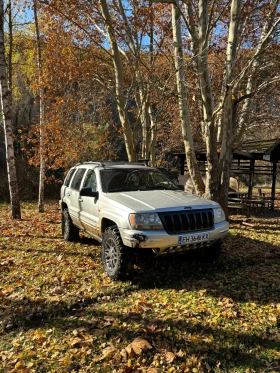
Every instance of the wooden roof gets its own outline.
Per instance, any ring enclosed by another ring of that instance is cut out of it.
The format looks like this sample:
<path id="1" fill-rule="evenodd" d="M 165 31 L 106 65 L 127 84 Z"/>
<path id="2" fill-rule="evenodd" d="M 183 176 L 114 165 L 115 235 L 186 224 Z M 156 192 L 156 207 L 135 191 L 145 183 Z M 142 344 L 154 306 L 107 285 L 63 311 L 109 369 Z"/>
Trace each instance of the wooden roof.
<path id="1" fill-rule="evenodd" d="M 263 160 L 271 162 L 278 162 L 280 159 L 280 138 L 275 138 L 277 139 L 249 140 L 245 141 L 241 146 L 234 148 L 233 153 L 233 159 L 250 159 Z M 206 161 L 206 149 L 204 144 L 200 144 L 200 145 L 196 147 L 196 154 L 198 160 Z M 173 153 L 174 156 L 185 159 L 185 153 Z"/>
<path id="2" fill-rule="evenodd" d="M 243 143 L 242 146 L 238 149 L 234 150 L 234 152 L 240 150 L 241 152 L 245 152 L 250 154 L 252 155 L 254 159 L 260 159 L 269 161 L 273 162 L 274 161 L 278 162 L 280 159 L 280 139 L 270 139 L 266 140 L 249 140 Z"/>

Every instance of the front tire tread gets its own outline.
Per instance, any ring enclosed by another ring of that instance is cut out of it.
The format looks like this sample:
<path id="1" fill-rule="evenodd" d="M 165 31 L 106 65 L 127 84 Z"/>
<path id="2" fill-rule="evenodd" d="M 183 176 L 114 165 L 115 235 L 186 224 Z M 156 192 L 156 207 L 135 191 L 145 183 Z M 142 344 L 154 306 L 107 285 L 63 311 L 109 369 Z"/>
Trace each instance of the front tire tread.
<path id="1" fill-rule="evenodd" d="M 101 256 L 102 262 L 104 269 L 108 276 L 112 281 L 123 279 L 127 273 L 130 261 L 129 258 L 128 248 L 123 245 L 121 237 L 117 226 L 111 226 L 106 229 L 103 235 L 101 247 Z"/>

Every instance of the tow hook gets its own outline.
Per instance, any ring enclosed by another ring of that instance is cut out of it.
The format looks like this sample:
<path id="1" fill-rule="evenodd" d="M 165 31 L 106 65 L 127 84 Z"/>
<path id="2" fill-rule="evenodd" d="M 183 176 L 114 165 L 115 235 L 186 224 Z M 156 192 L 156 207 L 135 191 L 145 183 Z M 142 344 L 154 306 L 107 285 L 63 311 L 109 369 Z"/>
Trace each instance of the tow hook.
<path id="1" fill-rule="evenodd" d="M 135 235 L 131 236 L 130 241 L 132 245 L 132 247 L 137 249 L 138 247 L 139 249 L 140 244 L 143 242 L 147 241 L 148 237 L 142 234 L 133 234 Z"/>
<path id="2" fill-rule="evenodd" d="M 140 234 L 135 234 L 131 237 L 134 239 L 138 240 L 139 242 L 139 243 L 147 241 L 148 237 L 144 235 Z"/>

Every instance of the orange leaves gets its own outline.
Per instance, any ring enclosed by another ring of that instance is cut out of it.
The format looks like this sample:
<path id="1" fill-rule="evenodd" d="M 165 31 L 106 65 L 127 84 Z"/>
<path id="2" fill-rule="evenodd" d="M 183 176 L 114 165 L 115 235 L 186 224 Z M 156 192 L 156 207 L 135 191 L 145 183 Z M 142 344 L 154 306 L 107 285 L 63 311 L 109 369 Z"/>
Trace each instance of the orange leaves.
<path id="1" fill-rule="evenodd" d="M 173 363 L 174 360 L 176 356 L 173 352 L 167 351 L 165 354 L 165 358 L 167 363 Z"/>
<path id="2" fill-rule="evenodd" d="M 116 348 L 112 346 L 109 346 L 105 348 L 102 352 L 102 358 L 101 356 L 100 360 L 104 360 L 105 359 L 113 356 L 117 351 L 117 349 Z"/>
<path id="3" fill-rule="evenodd" d="M 127 346 L 126 347 L 125 349 L 130 357 L 134 353 L 138 354 L 136 355 L 141 355 L 143 351 L 147 350 L 148 349 L 152 349 L 152 347 L 150 343 L 146 340 L 141 338 L 142 337 L 137 337 L 134 341 Z"/>
<path id="4" fill-rule="evenodd" d="M 141 312 L 144 312 L 152 310 L 152 306 L 145 301 L 139 301 L 137 305 L 137 310 Z"/>
<path id="5" fill-rule="evenodd" d="M 231 234 L 224 243 L 224 254 L 219 264 L 204 265 L 193 260 L 187 255 L 182 261 L 171 257 L 154 262 L 143 260 L 141 270 L 137 267 L 130 281 L 112 283 L 104 274 L 100 260 L 100 246 L 88 237 L 81 235 L 81 240 L 75 243 L 69 243 L 62 240 L 60 228 L 60 212 L 56 202 L 46 204 L 46 213 L 38 214 L 36 204 L 24 202 L 22 206 L 23 221 L 14 222 L 9 217 L 9 208 L 4 205 L 0 207 L 0 365 L 3 371 L 36 373 L 41 370 L 56 373 L 75 371 L 79 372 L 126 373 L 207 373 L 213 371 L 225 372 L 230 365 L 233 371 L 247 373 L 249 364 L 254 361 L 260 366 L 254 370 L 261 372 L 268 369 L 277 372 L 280 355 L 277 346 L 279 339 L 279 317 L 280 313 L 279 288 L 276 281 L 279 277 L 279 239 L 280 235 L 279 218 L 268 222 L 254 222 L 254 226 L 262 228 L 262 240 L 251 239 L 252 233 L 236 223 L 234 227 L 237 233 Z M 154 266 L 162 269 L 154 272 Z M 251 297 L 244 299 L 244 293 Z"/>

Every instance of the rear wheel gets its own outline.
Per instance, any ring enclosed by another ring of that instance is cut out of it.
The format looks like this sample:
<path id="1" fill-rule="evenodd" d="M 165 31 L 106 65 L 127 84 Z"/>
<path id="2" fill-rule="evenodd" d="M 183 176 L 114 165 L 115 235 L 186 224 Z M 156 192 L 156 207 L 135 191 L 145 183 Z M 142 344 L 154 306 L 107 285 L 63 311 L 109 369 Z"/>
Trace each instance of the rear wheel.
<path id="1" fill-rule="evenodd" d="M 101 249 L 101 257 L 103 266 L 105 271 L 110 278 L 114 280 L 122 279 L 125 275 L 128 269 L 130 263 L 129 258 L 128 252 L 128 248 L 123 245 L 117 226 L 113 226 L 106 229 L 103 235 Z"/>
<path id="2" fill-rule="evenodd" d="M 79 239 L 79 229 L 75 226 L 74 225 L 69 214 L 69 212 L 67 208 L 65 208 L 62 213 L 62 230 L 63 238 L 67 241 L 71 241 L 69 242 L 75 241 Z"/>

